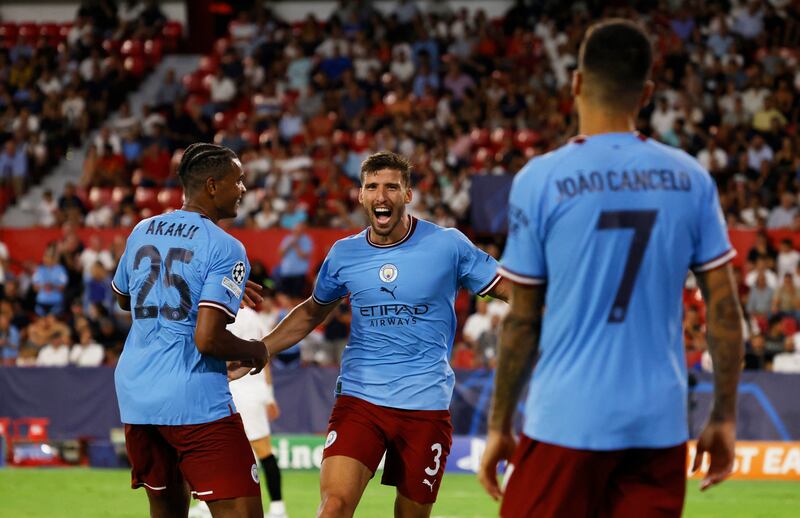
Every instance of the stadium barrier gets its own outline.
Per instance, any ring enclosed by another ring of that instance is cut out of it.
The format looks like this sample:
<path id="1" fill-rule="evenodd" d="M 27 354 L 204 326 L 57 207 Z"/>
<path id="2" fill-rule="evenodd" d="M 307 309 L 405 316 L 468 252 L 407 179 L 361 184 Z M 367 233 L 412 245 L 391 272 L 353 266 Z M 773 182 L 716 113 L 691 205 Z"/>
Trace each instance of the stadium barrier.
<path id="1" fill-rule="evenodd" d="M 800 481 L 800 442 L 744 441 L 737 443 L 733 479 L 748 480 L 783 480 Z M 324 435 L 275 435 L 273 439 L 273 447 L 281 469 L 306 470 L 319 470 L 322 461 L 325 439 Z M 444 470 L 448 473 L 476 473 L 485 448 L 485 437 L 454 436 L 452 449 Z M 700 479 L 708 469 L 708 456 L 698 472 L 690 472 L 696 450 L 695 441 L 690 441 L 687 451 L 687 476 L 694 479 Z M 379 468 L 383 467 L 383 459 Z"/>
<path id="2" fill-rule="evenodd" d="M 109 367 L 88 368 L 68 367 L 61 368 L 9 367 L 0 369 L 0 418 L 41 417 L 49 419 L 48 436 L 54 440 L 77 439 L 109 439 L 110 430 L 121 426 L 113 380 L 113 369 Z M 740 440 L 779 441 L 800 441 L 800 415 L 797 411 L 797 396 L 800 392 L 800 375 L 780 374 L 764 372 L 744 372 L 740 386 L 738 436 Z M 275 434 L 325 434 L 329 413 L 334 401 L 334 392 L 338 370 L 334 368 L 308 367 L 297 369 L 273 369 L 276 398 L 283 410 L 279 419 L 272 424 Z M 486 434 L 486 420 L 494 373 L 486 370 L 458 370 L 451 411 L 455 434 L 478 437 Z M 690 408 L 690 436 L 697 436 L 708 414 L 711 402 L 711 377 L 706 374 L 697 374 L 697 383 L 690 392 L 688 404 Z"/>

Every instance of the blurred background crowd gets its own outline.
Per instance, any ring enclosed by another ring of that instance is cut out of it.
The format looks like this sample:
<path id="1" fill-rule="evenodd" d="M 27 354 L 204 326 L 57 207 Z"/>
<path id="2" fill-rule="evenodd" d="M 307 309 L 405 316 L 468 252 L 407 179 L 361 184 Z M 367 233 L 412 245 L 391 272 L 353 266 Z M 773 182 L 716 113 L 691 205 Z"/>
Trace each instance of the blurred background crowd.
<path id="1" fill-rule="evenodd" d="M 655 98 L 639 115 L 639 132 L 692 153 L 715 178 L 729 228 L 757 229 L 759 237 L 738 272 L 749 332 L 746 368 L 800 371 L 798 320 L 800 313 L 800 257 L 792 237 L 800 228 L 800 138 L 797 132 L 800 84 L 800 2 L 795 0 L 627 2 L 515 2 L 502 18 L 489 18 L 482 9 L 451 9 L 447 1 L 424 4 L 400 0 L 387 11 L 360 0 L 342 0 L 331 18 L 285 21 L 264 7 L 227 14 L 224 33 L 194 71 L 182 77 L 168 71 L 156 96 L 134 112 L 125 97 L 160 59 L 179 45 L 180 26 L 168 21 L 155 2 L 86 1 L 72 24 L 0 33 L 0 179 L 5 199 L 11 203 L 95 128 L 80 182 L 45 194 L 37 209 L 38 225 L 63 227 L 63 238 L 49 246 L 39 265 L 10 265 L 8 251 L 0 247 L 5 280 L 0 308 L 0 346 L 5 364 L 112 364 L 120 351 L 129 317 L 113 307 L 109 281 L 125 240 L 115 239 L 109 250 L 97 239 L 80 240 L 76 228 L 130 227 L 147 216 L 182 205 L 175 171 L 183 149 L 193 141 L 211 141 L 230 147 L 242 157 L 248 191 L 232 227 L 290 230 L 280 247 L 282 260 L 275 272 L 255 262 L 253 275 L 271 294 L 262 311 L 274 320 L 304 296 L 318 264 L 311 264 L 306 227 L 361 229 L 367 222 L 357 203 L 359 164 L 371 152 L 387 148 L 411 157 L 414 161 L 412 214 L 444 226 L 458 226 L 496 257 L 502 249 L 503 236 L 471 234 L 472 179 L 477 175 L 514 175 L 529 159 L 565 143 L 578 129 L 569 87 L 580 40 L 592 21 L 604 16 L 622 16 L 641 21 L 653 37 Z M 462 295 L 457 304 L 461 325 L 452 357 L 455 367 L 492 367 L 503 305 Z M 349 329 L 346 307 L 284 358 L 286 362 L 336 364 Z M 711 369 L 705 345 L 702 301 L 690 277 L 685 294 L 685 338 L 690 369 Z M 769 238 L 775 230 L 788 231 L 787 241 Z"/>

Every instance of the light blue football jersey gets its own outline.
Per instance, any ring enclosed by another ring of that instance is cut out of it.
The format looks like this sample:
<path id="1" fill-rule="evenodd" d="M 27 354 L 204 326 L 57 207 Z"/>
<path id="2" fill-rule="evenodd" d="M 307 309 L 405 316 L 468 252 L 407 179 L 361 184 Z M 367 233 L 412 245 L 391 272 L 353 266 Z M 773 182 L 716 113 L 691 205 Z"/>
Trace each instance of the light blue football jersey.
<path id="1" fill-rule="evenodd" d="M 525 411 L 523 432 L 533 439 L 573 448 L 607 450 L 641 447 L 669 447 L 687 440 L 687 382 L 682 331 L 682 290 L 688 270 L 706 271 L 729 261 L 735 254 L 729 241 L 714 181 L 690 155 L 634 133 L 610 133 L 578 138 L 555 151 L 531 160 L 514 179 L 510 195 L 508 240 L 499 272 L 515 282 L 532 285 L 546 283 L 546 306 L 538 362 L 532 375 Z"/>
<path id="2" fill-rule="evenodd" d="M 483 296 L 498 282 L 496 260 L 473 245 L 459 230 L 444 228 L 412 217 L 409 231 L 403 239 L 391 245 L 376 245 L 369 240 L 369 230 L 336 242 L 325 259 L 316 281 L 313 296 L 318 303 L 327 304 L 349 295 L 352 312 L 350 337 L 344 352 L 336 393 L 358 397 L 377 405 L 408 410 L 441 410 L 449 408 L 454 384 L 454 376 L 449 359 L 456 331 L 455 298 L 460 286 Z"/>
<path id="3" fill-rule="evenodd" d="M 133 322 L 115 373 L 115 382 L 122 422 L 130 424 L 180 425 L 206 423 L 231 415 L 235 409 L 228 387 L 225 362 L 198 352 L 194 339 L 198 306 L 209 306 L 224 312 L 232 323 L 238 310 L 250 268 L 243 245 L 207 218 L 198 213 L 180 210 L 144 220 L 133 229 L 113 279 L 112 288 L 117 292 L 131 297 L 131 314 Z"/>

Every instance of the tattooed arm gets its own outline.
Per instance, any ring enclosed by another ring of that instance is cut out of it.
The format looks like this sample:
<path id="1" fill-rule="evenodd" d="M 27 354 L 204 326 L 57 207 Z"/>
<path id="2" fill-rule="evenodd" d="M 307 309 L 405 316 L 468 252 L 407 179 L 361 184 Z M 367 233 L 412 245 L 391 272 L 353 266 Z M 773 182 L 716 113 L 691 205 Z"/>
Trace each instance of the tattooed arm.
<path id="1" fill-rule="evenodd" d="M 494 381 L 494 391 L 489 418 L 487 443 L 478 475 L 479 481 L 493 499 L 499 499 L 502 494 L 497 482 L 496 472 L 498 464 L 501 460 L 510 458 L 515 446 L 515 440 L 512 434 L 511 425 L 518 398 L 535 362 L 538 351 L 544 304 L 545 286 L 524 286 L 514 283 L 511 289 L 510 310 L 503 323 L 498 350 L 498 358 Z"/>
<path id="2" fill-rule="evenodd" d="M 736 404 L 738 383 L 742 366 L 743 354 L 742 314 L 732 270 L 730 263 L 710 271 L 696 274 L 707 308 L 707 323 L 708 347 L 713 362 L 714 380 L 714 399 L 709 419 L 698 440 L 697 450 L 693 470 L 700 468 L 704 452 L 708 452 L 711 458 L 709 470 L 701 485 L 702 490 L 723 481 L 730 473 L 733 467 L 736 429 Z"/>

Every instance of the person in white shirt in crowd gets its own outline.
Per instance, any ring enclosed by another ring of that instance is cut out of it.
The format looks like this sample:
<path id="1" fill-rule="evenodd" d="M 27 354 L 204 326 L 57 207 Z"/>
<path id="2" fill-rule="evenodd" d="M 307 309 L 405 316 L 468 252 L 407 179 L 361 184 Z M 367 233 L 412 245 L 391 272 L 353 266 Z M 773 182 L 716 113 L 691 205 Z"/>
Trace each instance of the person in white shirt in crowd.
<path id="1" fill-rule="evenodd" d="M 670 106 L 667 99 L 663 96 L 658 99 L 656 104 L 656 108 L 651 115 L 650 124 L 657 134 L 660 136 L 665 134 L 671 130 L 675 121 L 678 117 L 678 113 L 674 108 Z"/>
<path id="2" fill-rule="evenodd" d="M 760 171 L 762 167 L 762 163 L 765 162 L 771 163 L 774 156 L 773 150 L 771 148 L 766 142 L 762 136 L 756 134 L 753 138 L 750 145 L 747 150 L 748 164 L 749 168 L 755 171 Z"/>
<path id="3" fill-rule="evenodd" d="M 37 356 L 36 363 L 36 367 L 63 367 L 69 364 L 70 349 L 69 342 L 69 332 L 57 331 L 53 335 L 50 343 L 41 348 Z"/>
<path id="4" fill-rule="evenodd" d="M 782 278 L 786 275 L 794 275 L 800 262 L 800 252 L 794 249 L 793 243 L 791 239 L 787 238 L 782 240 L 779 246 L 779 251 L 776 265 L 778 278 Z"/>
<path id="5" fill-rule="evenodd" d="M 701 165 L 713 175 L 715 175 L 721 172 L 726 168 L 728 161 L 727 153 L 722 149 L 718 147 L 716 140 L 713 138 L 709 138 L 707 144 L 707 146 L 698 153 L 697 158 Z"/>
<path id="6" fill-rule="evenodd" d="M 69 363 L 79 367 L 95 367 L 99 366 L 103 363 L 105 355 L 105 351 L 103 347 L 95 341 L 89 329 L 85 327 L 80 334 L 80 341 L 71 348 L 69 355 Z"/>
<path id="7" fill-rule="evenodd" d="M 773 372 L 786 373 L 800 373 L 800 331 L 792 336 L 786 338 L 785 345 L 785 351 L 776 355 L 773 359 L 773 364 L 772 368 Z"/>
<path id="8" fill-rule="evenodd" d="M 491 328 L 491 316 L 488 311 L 488 307 L 489 303 L 486 299 L 478 297 L 476 300 L 475 312 L 469 315 L 466 320 L 463 327 L 462 332 L 463 339 L 475 350 L 478 340 L 483 333 Z"/>
<path id="9" fill-rule="evenodd" d="M 92 268 L 96 262 L 100 262 L 107 271 L 113 271 L 115 268 L 115 262 L 109 250 L 103 248 L 100 237 L 93 233 L 89 238 L 88 246 L 83 251 L 79 257 L 79 261 L 83 274 L 84 279 L 91 277 Z"/>
<path id="10" fill-rule="evenodd" d="M 791 227 L 794 221 L 795 216 L 798 212 L 795 195 L 790 192 L 784 192 L 781 196 L 780 204 L 772 209 L 767 220 L 767 229 L 774 229 Z"/>
<path id="11" fill-rule="evenodd" d="M 758 277 L 763 274 L 767 286 L 774 291 L 778 286 L 779 278 L 775 272 L 768 268 L 767 259 L 759 256 L 755 263 L 755 267 L 749 272 L 747 274 L 745 278 L 745 284 L 747 287 L 752 289 L 756 284 Z"/>
<path id="12" fill-rule="evenodd" d="M 280 411 L 274 397 L 270 369 L 268 365 L 262 372 L 256 375 L 246 375 L 230 383 L 230 390 L 237 410 L 241 415 L 247 437 L 266 478 L 266 484 L 271 502 L 265 518 L 288 518 L 281 492 L 281 477 L 276 458 L 272 450 L 270 421 L 279 417 Z M 272 328 L 268 323 L 275 324 L 274 320 L 246 307 L 239 310 L 234 323 L 228 325 L 227 329 L 240 338 L 258 340 L 264 337 Z M 190 510 L 189 518 L 202 518 L 211 516 L 206 504 L 202 502 Z"/>

